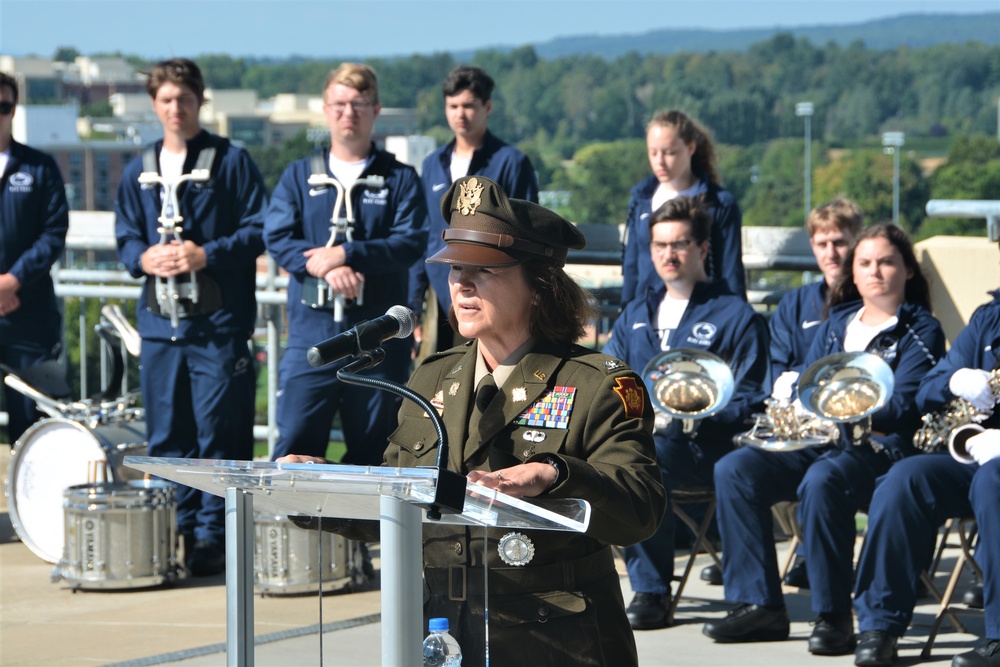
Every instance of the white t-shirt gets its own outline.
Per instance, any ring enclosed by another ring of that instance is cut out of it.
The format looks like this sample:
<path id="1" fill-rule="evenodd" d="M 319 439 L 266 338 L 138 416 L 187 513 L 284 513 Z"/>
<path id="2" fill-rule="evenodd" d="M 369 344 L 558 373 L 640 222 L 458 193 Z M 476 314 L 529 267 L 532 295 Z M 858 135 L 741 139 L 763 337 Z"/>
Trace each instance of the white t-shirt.
<path id="1" fill-rule="evenodd" d="M 162 147 L 159 157 L 161 174 L 166 182 L 176 183 L 182 174 L 184 164 L 186 157 L 186 151 L 179 153 L 171 152 Z"/>
<path id="2" fill-rule="evenodd" d="M 898 322 L 898 317 L 894 316 L 877 325 L 867 325 L 861 322 L 861 317 L 865 311 L 863 306 L 847 325 L 844 343 L 844 349 L 848 352 L 862 352 L 878 334 L 895 326 Z"/>
<path id="3" fill-rule="evenodd" d="M 10 159 L 10 152 L 9 148 L 1 152 L 0 153 L 0 178 L 3 178 Z"/>
<path id="4" fill-rule="evenodd" d="M 707 184 L 703 181 L 698 181 L 688 189 L 678 192 L 668 189 L 665 184 L 660 183 L 653 194 L 651 202 L 651 210 L 654 212 L 666 202 L 678 196 L 684 196 L 695 197 L 707 191 Z"/>
<path id="5" fill-rule="evenodd" d="M 472 160 L 471 156 L 467 158 L 459 157 L 453 152 L 450 167 L 450 173 L 452 182 L 454 182 L 468 174 L 470 165 Z"/>
<path id="6" fill-rule="evenodd" d="M 671 298 L 668 293 L 661 302 L 658 308 L 657 315 L 656 330 L 660 339 L 661 349 L 665 351 L 670 349 L 669 343 L 670 333 L 678 328 L 681 319 L 689 303 L 688 299 L 679 299 Z"/>
<path id="7" fill-rule="evenodd" d="M 329 158 L 329 166 L 332 173 L 345 189 L 345 197 L 351 188 L 361 175 L 368 161 L 367 158 L 359 161 L 344 161 L 334 157 L 331 151 Z"/>

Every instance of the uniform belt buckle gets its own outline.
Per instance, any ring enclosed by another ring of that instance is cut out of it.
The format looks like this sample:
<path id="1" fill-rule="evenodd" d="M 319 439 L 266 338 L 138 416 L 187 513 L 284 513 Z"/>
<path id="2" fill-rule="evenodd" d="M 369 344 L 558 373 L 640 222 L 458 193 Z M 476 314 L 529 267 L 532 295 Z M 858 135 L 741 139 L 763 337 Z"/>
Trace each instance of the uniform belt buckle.
<path id="1" fill-rule="evenodd" d="M 465 565 L 449 565 L 448 572 L 448 596 L 449 600 L 458 601 L 465 601 L 467 598 L 467 569 Z M 455 592 L 457 587 L 460 593 Z"/>

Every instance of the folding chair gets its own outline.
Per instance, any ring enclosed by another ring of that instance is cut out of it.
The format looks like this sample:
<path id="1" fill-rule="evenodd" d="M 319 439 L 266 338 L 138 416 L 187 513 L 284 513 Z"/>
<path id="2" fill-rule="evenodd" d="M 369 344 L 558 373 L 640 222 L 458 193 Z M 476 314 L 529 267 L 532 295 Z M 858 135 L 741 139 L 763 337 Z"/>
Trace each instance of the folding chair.
<path id="1" fill-rule="evenodd" d="M 717 565 L 721 568 L 721 561 L 716 551 L 706 537 L 707 532 L 715 513 L 716 500 L 713 487 L 689 487 L 675 490 L 671 492 L 673 512 L 691 531 L 695 536 L 682 576 L 674 575 L 673 580 L 679 582 L 676 591 L 672 596 L 668 608 L 667 621 L 671 625 L 688 579 L 693 569 L 697 556 L 702 553 L 710 555 Z M 696 522 L 684 508 L 684 505 L 707 504 L 706 512 L 700 523 Z"/>
<path id="2" fill-rule="evenodd" d="M 966 563 L 970 566 L 978 577 L 982 578 L 982 571 L 974 557 L 975 545 L 978 539 L 978 532 L 974 517 L 956 517 L 948 528 L 953 528 L 959 539 L 960 550 L 947 585 L 944 591 L 941 595 L 939 607 L 927 640 L 921 654 L 922 659 L 929 658 L 937 635 L 946 615 L 950 618 L 958 631 L 963 632 L 964 628 L 954 615 L 957 613 L 982 614 L 982 610 L 970 608 L 964 605 L 957 606 L 950 603 Z M 947 538 L 947 532 L 943 539 Z"/>

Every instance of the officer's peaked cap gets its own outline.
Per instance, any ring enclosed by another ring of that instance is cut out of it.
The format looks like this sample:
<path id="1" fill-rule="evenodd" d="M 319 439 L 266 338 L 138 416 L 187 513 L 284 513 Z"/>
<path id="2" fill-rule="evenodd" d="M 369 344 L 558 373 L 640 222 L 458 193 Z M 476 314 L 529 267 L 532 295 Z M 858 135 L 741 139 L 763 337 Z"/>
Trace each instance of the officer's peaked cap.
<path id="1" fill-rule="evenodd" d="M 562 267 L 565 263 L 568 249 L 583 249 L 586 243 L 584 236 L 575 226 L 562 217 L 535 203 L 511 198 L 493 180 L 480 176 L 468 176 L 454 182 L 441 200 L 441 213 L 450 226 L 443 231 L 442 237 L 446 244 L 444 248 L 426 260 L 430 262 L 489 267 L 512 266 L 529 260 L 542 259 Z"/>

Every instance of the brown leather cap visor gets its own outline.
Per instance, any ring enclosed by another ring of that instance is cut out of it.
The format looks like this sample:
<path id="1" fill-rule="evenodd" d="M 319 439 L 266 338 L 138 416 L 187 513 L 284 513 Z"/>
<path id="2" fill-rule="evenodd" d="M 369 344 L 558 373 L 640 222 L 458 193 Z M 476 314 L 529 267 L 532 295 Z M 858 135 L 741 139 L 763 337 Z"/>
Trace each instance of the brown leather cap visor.
<path id="1" fill-rule="evenodd" d="M 441 263 L 488 267 L 499 267 L 512 266 L 536 258 L 550 261 L 560 266 L 564 265 L 568 249 L 516 238 L 511 235 L 453 228 L 443 230 L 442 237 L 447 245 L 425 261 L 429 263 Z"/>

